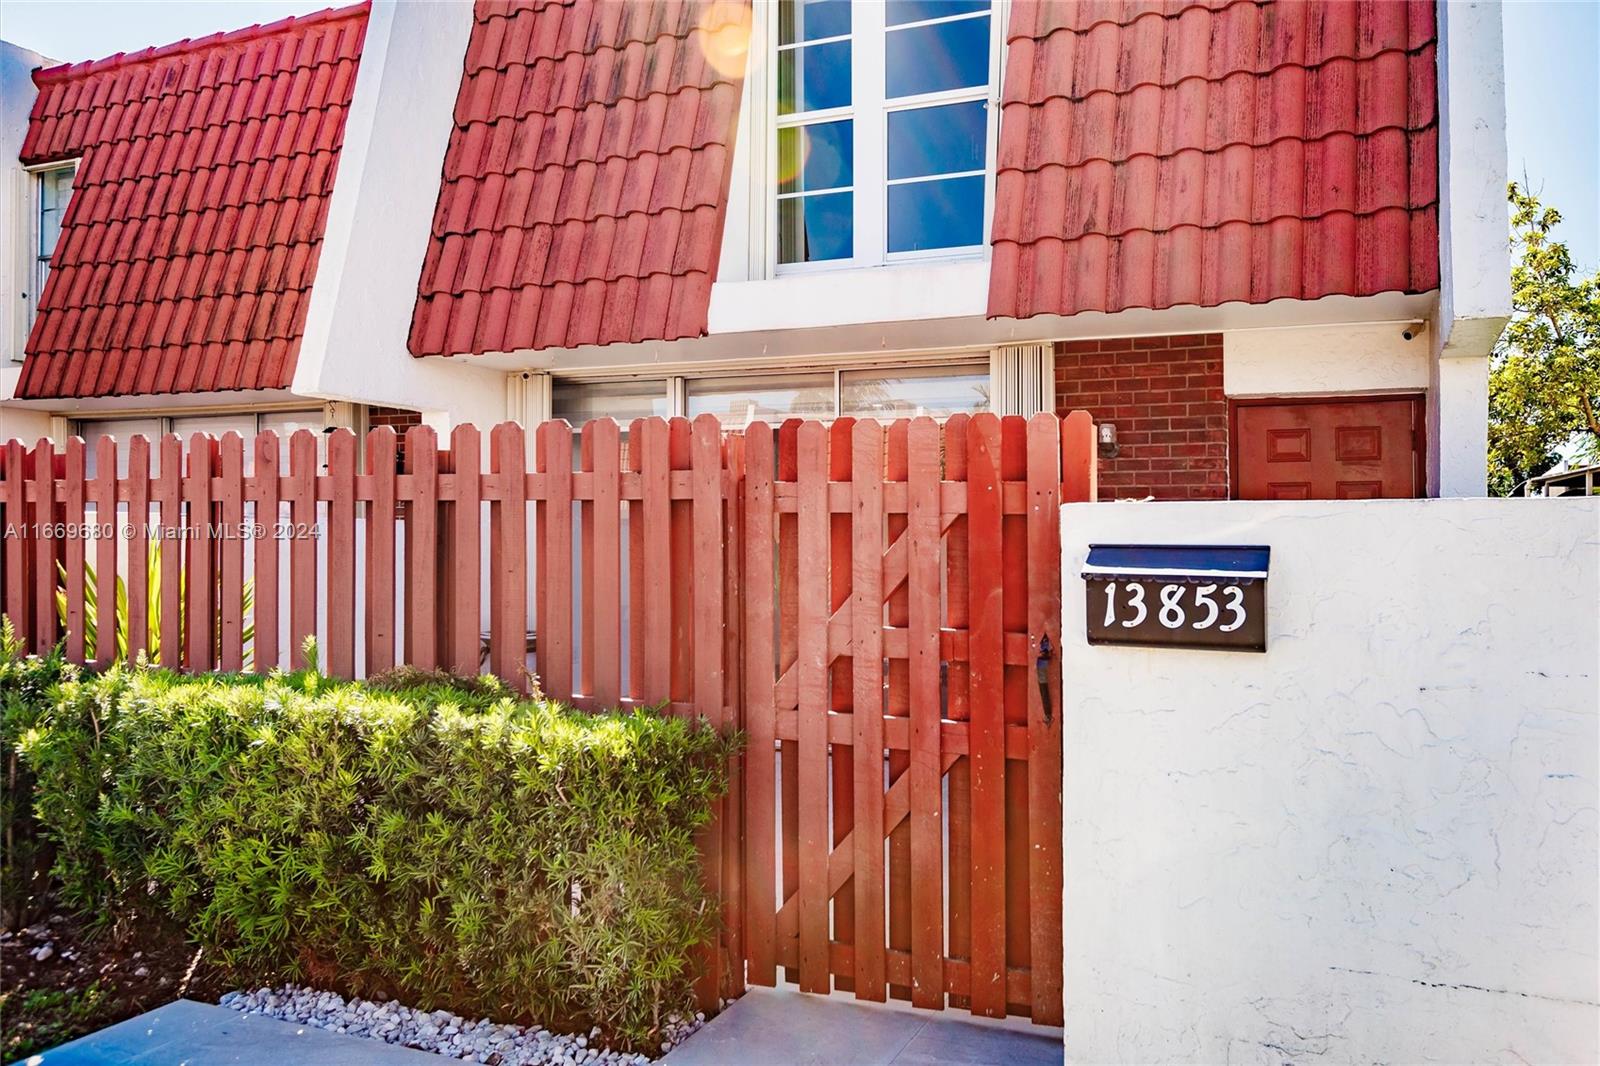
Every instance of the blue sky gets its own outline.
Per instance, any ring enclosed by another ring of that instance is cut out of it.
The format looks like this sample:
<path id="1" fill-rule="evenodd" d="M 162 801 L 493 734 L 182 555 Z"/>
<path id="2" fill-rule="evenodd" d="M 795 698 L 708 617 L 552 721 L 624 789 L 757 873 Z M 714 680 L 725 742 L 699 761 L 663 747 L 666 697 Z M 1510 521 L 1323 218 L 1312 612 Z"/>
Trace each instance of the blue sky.
<path id="1" fill-rule="evenodd" d="M 1510 174 L 1519 181 L 1525 173 L 1531 187 L 1564 213 L 1563 235 L 1580 265 L 1591 271 L 1600 266 L 1600 51 L 1600 4 L 1590 0 L 1510 0 L 1504 8 Z M 6 0 L 0 7 L 0 37 L 66 62 L 88 59 L 322 9 L 327 0 L 234 0 L 227 2 L 128 0 Z"/>

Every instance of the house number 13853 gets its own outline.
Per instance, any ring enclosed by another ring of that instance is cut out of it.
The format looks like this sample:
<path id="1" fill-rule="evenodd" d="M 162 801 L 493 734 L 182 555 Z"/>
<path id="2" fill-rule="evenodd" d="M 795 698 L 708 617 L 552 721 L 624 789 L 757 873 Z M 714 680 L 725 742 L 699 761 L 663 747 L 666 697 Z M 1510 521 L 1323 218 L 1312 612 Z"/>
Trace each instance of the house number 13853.
<path id="1" fill-rule="evenodd" d="M 1122 583 L 1120 594 L 1117 582 L 1109 581 L 1104 583 L 1105 597 L 1104 627 L 1118 625 L 1131 629 L 1142 625 L 1154 610 L 1158 623 L 1170 631 L 1187 627 L 1204 631 L 1216 626 L 1218 632 L 1229 633 L 1238 629 L 1246 623 L 1243 589 L 1237 585 L 1164 583 L 1158 590 L 1159 603 L 1147 603 L 1147 585 L 1136 582 Z M 1192 603 L 1186 608 L 1185 592 L 1193 590 Z"/>

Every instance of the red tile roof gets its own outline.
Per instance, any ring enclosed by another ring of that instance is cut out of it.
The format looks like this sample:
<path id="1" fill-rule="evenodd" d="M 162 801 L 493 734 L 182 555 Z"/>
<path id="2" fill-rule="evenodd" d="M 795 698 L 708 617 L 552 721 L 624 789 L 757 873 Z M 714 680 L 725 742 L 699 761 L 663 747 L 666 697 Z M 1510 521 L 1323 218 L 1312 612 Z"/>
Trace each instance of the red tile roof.
<path id="1" fill-rule="evenodd" d="M 710 289 L 720 248 L 749 22 L 747 4 L 703 0 L 627 4 L 589 0 L 478 0 L 408 346 L 414 355 L 462 354 L 699 336 L 706 331 Z"/>
<path id="2" fill-rule="evenodd" d="M 1252 0 L 1085 0 L 1076 4 L 1015 0 L 1010 22 L 997 176 L 989 315 L 1011 317 L 1295 298 L 1425 291 L 1438 286 L 1438 204 L 1435 15 L 1432 0 L 1336 2 Z"/>
<path id="3" fill-rule="evenodd" d="M 366 23 L 366 3 L 110 58 L 34 72 L 38 93 L 20 158 L 27 165 L 81 157 L 51 270 L 29 339 L 17 395 L 24 398 L 79 397 L 285 387 L 292 377 Z"/>

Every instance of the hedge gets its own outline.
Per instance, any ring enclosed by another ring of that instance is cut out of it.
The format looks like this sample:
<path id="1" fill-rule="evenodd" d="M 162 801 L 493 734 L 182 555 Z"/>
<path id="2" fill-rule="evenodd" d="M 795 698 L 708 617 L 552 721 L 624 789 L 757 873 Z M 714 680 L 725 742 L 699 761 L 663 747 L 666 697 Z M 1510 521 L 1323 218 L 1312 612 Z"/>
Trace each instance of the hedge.
<path id="1" fill-rule="evenodd" d="M 61 682 L 77 678 L 76 668 L 65 660 L 59 647 L 48 656 L 25 656 L 8 617 L 0 621 L 0 828 L 3 859 L 0 863 L 0 924 L 14 932 L 38 917 L 49 891 L 48 873 L 53 853 L 32 815 L 35 788 L 33 774 L 17 749 L 21 738 L 38 724 L 39 718 L 50 704 L 52 690 Z"/>
<path id="2" fill-rule="evenodd" d="M 332 681 L 315 673 L 189 677 L 140 666 L 116 666 L 100 676 L 63 680 L 19 746 L 37 781 L 36 817 L 58 850 L 55 869 L 65 901 L 87 912 L 122 918 L 154 907 L 174 918 L 239 978 L 288 978 L 500 1019 L 601 1027 L 620 1043 L 638 1046 L 654 1035 L 670 1013 L 689 1007 L 697 946 L 715 929 L 715 904 L 702 889 L 694 835 L 723 789 L 734 742 L 701 725 L 646 712 L 587 715 L 540 698 L 519 699 L 492 679 L 466 681 L 404 672 L 365 683 Z"/>

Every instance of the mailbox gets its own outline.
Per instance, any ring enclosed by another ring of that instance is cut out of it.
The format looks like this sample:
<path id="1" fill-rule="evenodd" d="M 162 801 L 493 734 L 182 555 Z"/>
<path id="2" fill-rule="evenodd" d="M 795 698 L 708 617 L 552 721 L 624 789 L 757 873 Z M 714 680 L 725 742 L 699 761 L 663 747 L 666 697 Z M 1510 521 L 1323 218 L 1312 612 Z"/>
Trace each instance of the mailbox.
<path id="1" fill-rule="evenodd" d="M 1092 545 L 1081 575 L 1087 583 L 1086 611 L 1087 639 L 1092 643 L 1265 652 L 1266 648 L 1266 594 L 1270 549 L 1264 546 L 1134 545 Z"/>

